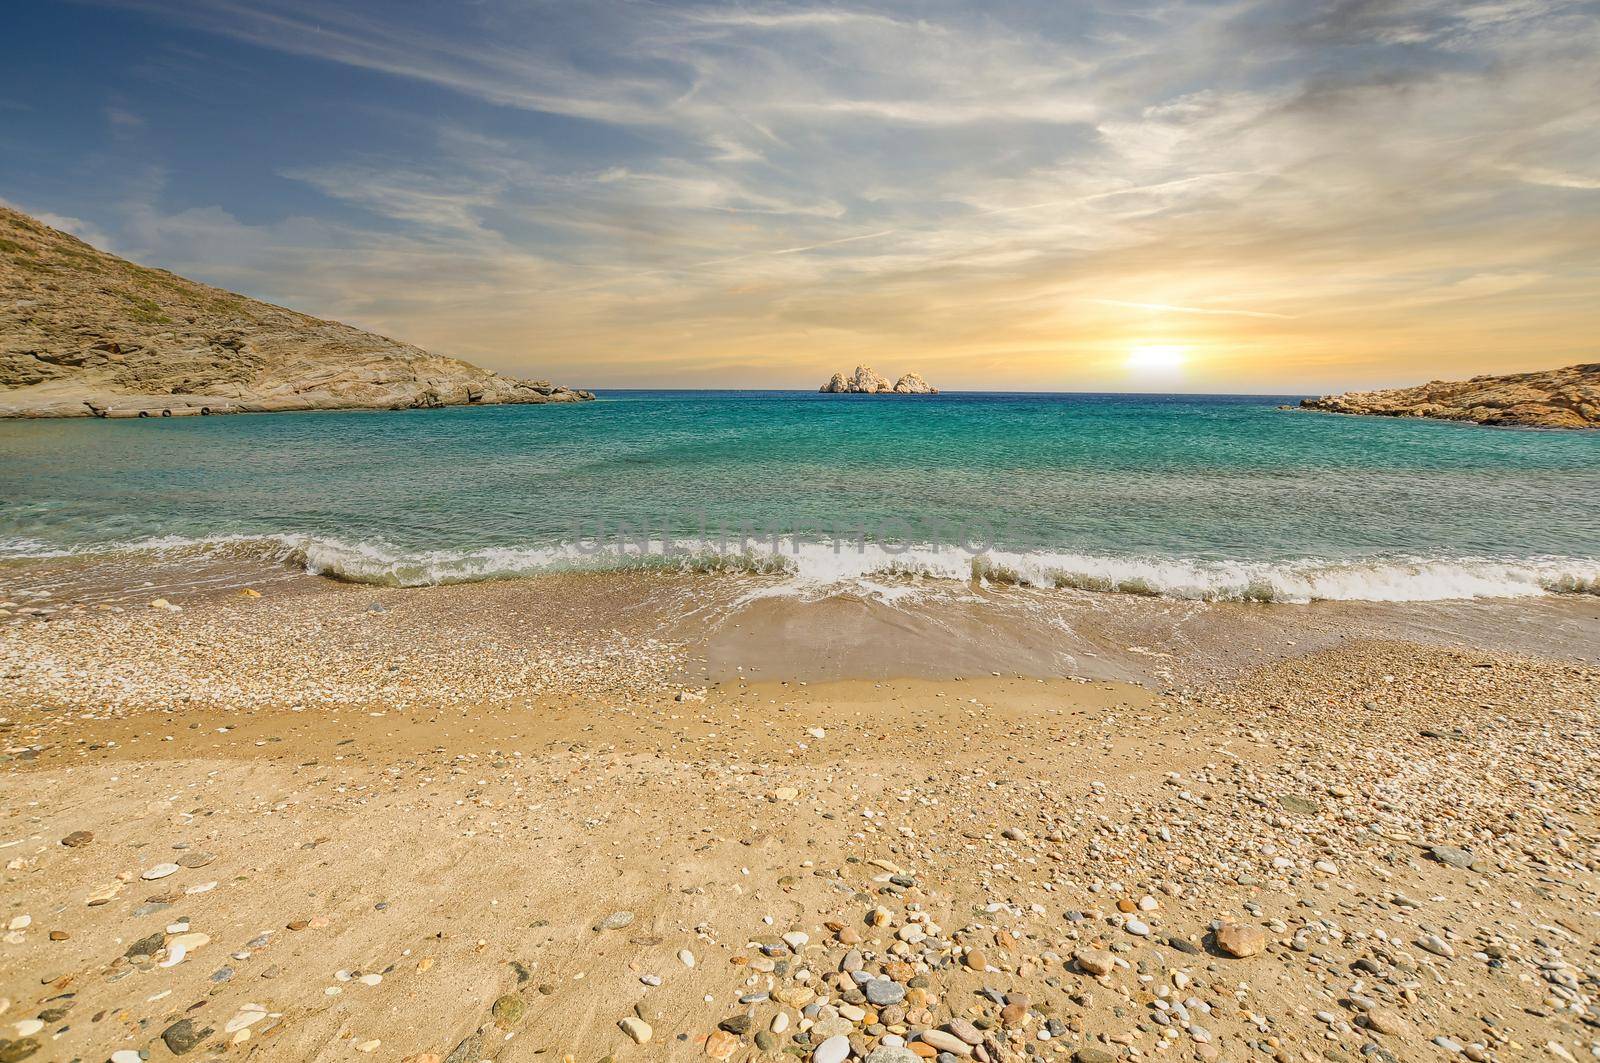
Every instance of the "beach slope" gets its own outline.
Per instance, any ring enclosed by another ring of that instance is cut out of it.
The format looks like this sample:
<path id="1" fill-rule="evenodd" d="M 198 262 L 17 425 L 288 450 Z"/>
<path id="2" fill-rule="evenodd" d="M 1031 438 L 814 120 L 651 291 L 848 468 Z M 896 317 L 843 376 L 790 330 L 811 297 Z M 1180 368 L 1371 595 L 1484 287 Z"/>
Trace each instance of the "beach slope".
<path id="1" fill-rule="evenodd" d="M 617 588 L 531 580 L 406 590 L 284 579 L 247 594 L 184 593 L 163 606 L 52 595 L 55 611 L 0 625 L 0 884 L 0 1059 L 367 1059 L 406 1063 L 665 1060 L 1051 1063 L 1590 1058 L 1597 1004 L 1596 669 L 1582 661 L 1349 635 L 1317 650 L 1308 611 L 1276 613 L 1305 628 L 1264 660 L 1210 680 L 1156 685 L 1006 673 L 797 682 L 790 667 L 719 683 L 694 675 L 716 652 L 662 629 L 635 574 Z M 1148 607 L 1142 601 L 1100 598 L 1096 614 Z M 1157 651 L 1183 674 L 1185 650 L 1171 639 Z M 1204 627 L 1241 611 L 1206 607 Z"/>

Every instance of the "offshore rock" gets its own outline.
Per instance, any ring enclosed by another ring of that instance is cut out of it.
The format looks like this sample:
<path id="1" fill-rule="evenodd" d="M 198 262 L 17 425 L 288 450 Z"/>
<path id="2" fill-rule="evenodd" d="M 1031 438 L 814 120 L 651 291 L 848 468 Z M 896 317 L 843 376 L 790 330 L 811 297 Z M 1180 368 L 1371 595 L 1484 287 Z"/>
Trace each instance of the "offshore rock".
<path id="1" fill-rule="evenodd" d="M 838 372 L 819 390 L 824 393 L 881 394 L 938 394 L 938 389 L 933 387 L 917 372 L 906 373 L 897 381 L 892 383 L 868 366 L 858 366 L 850 377 Z"/>

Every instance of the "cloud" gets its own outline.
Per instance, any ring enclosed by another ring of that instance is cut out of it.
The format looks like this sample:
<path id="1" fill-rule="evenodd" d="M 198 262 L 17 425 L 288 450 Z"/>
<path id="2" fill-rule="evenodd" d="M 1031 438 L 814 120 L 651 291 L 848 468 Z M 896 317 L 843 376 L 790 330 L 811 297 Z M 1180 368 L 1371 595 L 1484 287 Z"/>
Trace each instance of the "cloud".
<path id="1" fill-rule="evenodd" d="M 429 228 L 481 233 L 480 212 L 498 202 L 503 186 L 474 175 L 441 175 L 384 166 L 345 164 L 322 167 L 291 168 L 280 171 L 280 176 L 305 183 L 334 198 L 351 202 L 391 219 Z"/>
<path id="2" fill-rule="evenodd" d="M 1432 286 L 1408 296 L 1399 301 L 1401 305 L 1422 305 L 1468 299 L 1483 299 L 1522 289 L 1549 279 L 1549 274 L 1528 271 L 1478 273 L 1443 285 Z"/>
<path id="3" fill-rule="evenodd" d="M 300 0 L 103 0 L 156 21 L 382 81 L 417 138 L 403 147 L 328 145 L 321 158 L 280 168 L 302 196 L 268 223 L 255 205 L 133 196 L 119 239 L 156 257 L 508 369 L 530 368 L 583 383 L 669 379 L 672 372 L 767 365 L 766 376 L 735 383 L 798 383 L 859 356 L 940 364 L 952 386 L 1013 381 L 1018 386 L 1096 385 L 1132 339 L 1190 345 L 1201 387 L 1207 362 L 1284 384 L 1341 359 L 1387 368 L 1398 358 L 1559 360 L 1597 330 L 1589 259 L 1600 232 L 1592 194 L 1600 185 L 1600 20 L 1591 4 L 1561 0 L 1348 0 L 1319 6 L 1287 3 L 1010 5 L 629 3 L 323 4 Z M 1500 320 L 1530 321 L 1513 340 L 1486 327 L 1491 303 Z M 304 196 L 325 196 L 331 223 Z"/>
<path id="4" fill-rule="evenodd" d="M 147 123 L 143 117 L 124 107 L 113 104 L 106 107 L 105 116 L 108 124 L 117 130 L 129 132 L 143 130 Z"/>
<path id="5" fill-rule="evenodd" d="M 1217 316 L 1233 316 L 1268 319 L 1292 320 L 1294 315 L 1263 311 L 1229 308 L 1179 306 L 1161 303 L 1151 303 L 1099 298 L 1092 301 L 1098 304 L 1165 313 L 1191 314 Z"/>
<path id="6" fill-rule="evenodd" d="M 1600 190 L 1600 174 L 1592 176 L 1539 167 L 1512 165 L 1507 170 L 1521 181 L 1534 185 L 1579 190 Z"/>

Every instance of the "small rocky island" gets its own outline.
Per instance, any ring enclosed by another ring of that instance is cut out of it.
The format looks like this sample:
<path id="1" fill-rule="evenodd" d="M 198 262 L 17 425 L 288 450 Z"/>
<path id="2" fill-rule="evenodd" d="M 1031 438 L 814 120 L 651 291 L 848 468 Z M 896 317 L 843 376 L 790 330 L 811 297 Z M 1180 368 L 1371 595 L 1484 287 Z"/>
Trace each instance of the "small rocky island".
<path id="1" fill-rule="evenodd" d="M 0 207 L 0 417 L 144 417 L 335 409 L 403 409 L 463 405 L 568 403 L 593 399 L 592 393 L 517 379 L 338 322 L 322 320 L 118 258 L 16 211 Z"/>
<path id="2" fill-rule="evenodd" d="M 1590 363 L 1553 370 L 1500 376 L 1484 375 L 1464 381 L 1436 381 L 1410 388 L 1350 393 L 1301 401 L 1302 409 L 1357 415 L 1425 418 L 1471 422 L 1482 425 L 1566 429 L 1600 429 L 1600 363 Z"/>
<path id="3" fill-rule="evenodd" d="M 858 366 L 850 377 L 836 372 L 828 382 L 819 389 L 822 393 L 843 394 L 939 394 L 938 389 L 930 385 L 919 373 L 913 372 L 906 373 L 893 383 L 867 366 Z"/>

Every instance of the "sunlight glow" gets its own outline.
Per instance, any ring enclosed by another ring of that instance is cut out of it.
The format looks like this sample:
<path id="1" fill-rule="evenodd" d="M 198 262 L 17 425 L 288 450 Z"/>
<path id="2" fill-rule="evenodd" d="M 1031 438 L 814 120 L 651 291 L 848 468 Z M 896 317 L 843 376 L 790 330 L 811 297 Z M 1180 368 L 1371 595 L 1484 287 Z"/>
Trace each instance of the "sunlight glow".
<path id="1" fill-rule="evenodd" d="M 1137 345 L 1130 348 L 1125 364 L 1128 370 L 1135 373 L 1150 374 L 1168 374 L 1176 372 L 1182 368 L 1188 349 L 1175 345 Z"/>

